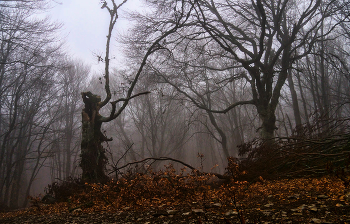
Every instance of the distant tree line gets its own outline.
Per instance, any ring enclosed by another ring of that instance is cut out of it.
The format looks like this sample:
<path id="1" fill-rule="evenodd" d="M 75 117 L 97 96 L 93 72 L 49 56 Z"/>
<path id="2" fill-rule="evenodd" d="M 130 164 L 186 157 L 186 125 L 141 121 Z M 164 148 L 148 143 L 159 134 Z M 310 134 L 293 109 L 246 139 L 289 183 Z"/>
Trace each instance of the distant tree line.
<path id="1" fill-rule="evenodd" d="M 324 1 L 320 0 L 304 1 L 279 0 L 281 1 L 147 1 L 146 6 L 154 9 L 143 13 L 131 13 L 129 18 L 137 24 L 128 35 L 120 39 L 122 44 L 126 44 L 127 70 L 119 70 L 119 85 L 113 87 L 116 92 L 123 91 L 133 79 L 133 72 L 130 68 L 137 67 L 141 62 L 143 53 L 159 37 L 180 21 L 184 22 L 181 27 L 158 43 L 158 50 L 150 56 L 136 87 L 138 91 L 152 91 L 152 94 L 133 100 L 128 108 L 117 120 L 117 126 L 110 127 L 120 139 L 117 147 L 112 142 L 108 147 L 113 151 L 122 147 L 126 150 L 116 150 L 120 154 L 113 161 L 120 162 L 119 158 L 126 154 L 132 160 L 141 159 L 146 155 L 155 156 L 174 156 L 191 162 L 199 154 L 204 153 L 208 170 L 218 163 L 222 173 L 227 156 L 245 157 L 243 150 L 240 154 L 238 146 L 259 137 L 271 146 L 277 142 L 280 137 L 324 137 L 349 132 L 349 48 L 343 43 L 348 43 L 349 1 Z"/>
<path id="2" fill-rule="evenodd" d="M 79 157 L 80 123 L 79 114 L 81 109 L 80 94 L 85 85 L 89 72 L 89 68 L 81 62 L 71 59 L 62 51 L 62 44 L 58 37 L 57 32 L 62 25 L 52 23 L 46 18 L 39 18 L 34 15 L 47 8 L 47 1 L 1 1 L 0 6 L 0 152 L 0 206 L 13 208 L 26 206 L 33 183 L 37 180 L 39 171 L 43 168 L 50 167 L 47 171 L 47 181 L 52 181 L 56 178 L 64 179 L 75 173 Z"/>

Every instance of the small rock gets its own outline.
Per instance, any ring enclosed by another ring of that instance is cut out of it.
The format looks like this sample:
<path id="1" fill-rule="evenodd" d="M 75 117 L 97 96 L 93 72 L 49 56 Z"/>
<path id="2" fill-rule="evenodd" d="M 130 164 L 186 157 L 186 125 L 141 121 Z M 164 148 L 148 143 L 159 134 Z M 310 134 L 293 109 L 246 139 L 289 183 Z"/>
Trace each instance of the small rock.
<path id="1" fill-rule="evenodd" d="M 192 209 L 192 213 L 193 212 L 197 214 L 200 213 L 204 213 L 203 209 Z"/>
<path id="2" fill-rule="evenodd" d="M 220 203 L 214 203 L 213 206 L 217 207 L 221 207 L 223 205 Z"/>
<path id="3" fill-rule="evenodd" d="M 73 214 L 74 213 L 82 212 L 82 209 L 80 208 L 73 210 Z"/>
<path id="4" fill-rule="evenodd" d="M 322 223 L 322 221 L 321 220 L 316 218 L 312 218 L 310 222 L 311 223 Z"/>
<path id="5" fill-rule="evenodd" d="M 239 213 L 236 211 L 230 210 L 226 212 L 225 215 L 225 216 L 236 215 Z"/>
<path id="6" fill-rule="evenodd" d="M 310 208 L 308 209 L 313 212 L 317 212 L 319 210 L 315 207 Z"/>
<path id="7" fill-rule="evenodd" d="M 317 212 L 318 210 L 315 204 L 311 204 L 313 205 L 308 206 L 308 209 L 313 212 Z"/>
<path id="8" fill-rule="evenodd" d="M 327 199 L 329 197 L 325 195 L 319 195 L 318 194 L 317 199 Z"/>
<path id="9" fill-rule="evenodd" d="M 178 211 L 174 210 L 167 210 L 167 213 L 170 215 L 172 215 L 176 213 Z"/>
<path id="10" fill-rule="evenodd" d="M 273 206 L 273 203 L 269 203 L 265 205 L 263 206 L 265 207 L 269 207 Z"/>

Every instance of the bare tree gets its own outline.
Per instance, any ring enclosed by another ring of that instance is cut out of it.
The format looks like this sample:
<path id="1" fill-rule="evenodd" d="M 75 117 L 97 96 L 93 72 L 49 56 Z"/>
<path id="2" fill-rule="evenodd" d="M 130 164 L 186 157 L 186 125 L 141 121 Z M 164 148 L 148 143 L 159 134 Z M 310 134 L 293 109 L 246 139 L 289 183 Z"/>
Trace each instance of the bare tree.
<path id="1" fill-rule="evenodd" d="M 181 100 L 177 98 L 178 92 L 170 87 L 163 84 L 152 83 L 152 77 L 145 74 L 145 75 L 140 83 L 143 89 L 151 89 L 155 92 L 145 97 L 145 99 L 135 101 L 131 106 L 130 111 L 133 120 L 142 139 L 142 145 L 145 152 L 144 154 L 154 157 L 159 157 L 163 156 L 167 157 L 172 156 L 177 157 L 181 152 L 188 138 L 190 118 L 189 112 L 182 107 Z"/>
<path id="2" fill-rule="evenodd" d="M 300 96 L 303 108 L 304 120 L 308 124 L 310 133 L 312 132 L 310 124 L 315 121 L 317 121 L 317 126 L 316 130 L 319 134 L 323 133 L 328 134 L 331 126 L 338 120 L 348 116 L 346 111 L 347 103 L 349 100 L 347 88 L 349 83 L 347 77 L 349 56 L 344 48 L 343 42 L 347 40 L 337 36 L 336 38 L 324 41 L 323 45 L 314 45 L 313 54 L 309 55 L 298 63 L 296 75 L 298 81 L 297 88 L 299 88 Z"/>
<path id="3" fill-rule="evenodd" d="M 275 1 L 263 1 L 259 0 L 250 2 L 237 0 L 231 1 L 185 1 L 194 7 L 191 18 L 183 29 L 170 37 L 161 45 L 167 50 L 160 56 L 153 61 L 160 74 L 180 92 L 193 102 L 196 106 L 209 112 L 218 113 L 226 113 L 235 107 L 249 104 L 254 105 L 261 120 L 260 134 L 263 139 L 273 139 L 276 128 L 276 110 L 280 97 L 282 88 L 288 77 L 288 73 L 296 61 L 308 55 L 316 44 L 328 38 L 339 22 L 332 22 L 331 18 L 337 14 L 347 3 L 340 4 L 336 1 L 324 1 L 320 0 L 300 1 L 281 0 Z M 237 100 L 226 106 L 212 104 L 210 108 L 200 100 L 197 95 L 189 95 L 189 88 L 198 87 L 200 83 L 207 80 L 200 79 L 200 75 L 194 73 L 199 66 L 199 62 L 204 55 L 207 59 L 206 68 L 212 70 L 215 75 L 211 75 L 209 79 L 212 83 L 206 94 L 226 84 L 235 79 L 244 79 L 250 88 L 251 98 L 246 100 Z M 149 34 L 152 24 L 170 24 L 175 22 L 178 14 L 177 10 L 183 8 L 184 2 L 172 1 L 150 1 L 155 8 L 168 7 L 167 11 L 158 13 L 158 17 L 148 21 L 148 25 L 140 25 L 136 33 L 140 39 L 144 34 L 140 34 L 142 29 Z M 180 79 L 186 79 L 186 74 L 192 74 L 191 85 L 184 86 Z M 226 75 L 229 70 L 238 72 L 231 72 L 231 76 Z M 322 29 L 324 23 L 329 24 Z M 147 30 L 142 28 L 147 26 Z"/>
<path id="4" fill-rule="evenodd" d="M 46 8 L 48 5 L 48 0 L 2 0 L 0 3 L 0 7 L 4 9 L 5 8 L 27 9 L 37 10 Z M 0 14 L 1 16 L 1 12 Z"/>
<path id="5" fill-rule="evenodd" d="M 82 131 L 81 154 L 81 161 L 80 165 L 83 171 L 82 177 L 88 181 L 101 182 L 108 180 L 105 171 L 106 161 L 105 150 L 102 145 L 103 142 L 112 141 L 112 138 L 107 138 L 101 131 L 102 124 L 109 122 L 115 119 L 121 114 L 128 104 L 131 99 L 141 95 L 148 94 L 148 91 L 138 93 L 133 96 L 133 91 L 145 65 L 149 56 L 156 51 L 160 49 L 160 42 L 172 33 L 173 33 L 188 20 L 189 14 L 184 12 L 180 12 L 178 20 L 161 33 L 154 34 L 146 49 L 143 53 L 144 57 L 140 62 L 139 67 L 134 77 L 131 78 L 125 97 L 112 101 L 112 96 L 110 88 L 109 74 L 110 58 L 110 43 L 114 26 L 118 18 L 118 10 L 127 0 L 118 5 L 112 0 L 111 5 L 104 1 L 102 7 L 103 8 L 107 9 L 110 15 L 110 20 L 107 38 L 105 59 L 100 58 L 105 64 L 105 73 L 103 76 L 105 84 L 105 90 L 106 96 L 102 101 L 101 97 L 90 92 L 82 92 L 82 96 L 84 104 L 84 108 L 82 112 Z M 102 116 L 99 111 L 108 104 L 109 102 L 111 106 L 110 112 L 108 116 Z M 120 107 L 117 109 L 117 103 L 122 103 Z"/>
<path id="6" fill-rule="evenodd" d="M 54 134 L 53 138 L 51 163 L 51 177 L 54 182 L 56 177 L 61 180 L 66 179 L 74 174 L 77 166 L 78 154 L 80 147 L 81 138 L 80 134 L 81 126 L 81 122 L 78 118 L 82 108 L 82 103 L 80 102 L 81 96 L 80 91 L 86 87 L 86 75 L 90 72 L 89 67 L 77 60 L 66 59 L 62 63 L 62 67 L 57 73 L 56 82 L 56 94 L 59 99 L 59 103 L 55 108 L 59 113 L 59 117 L 52 126 Z"/>
<path id="7" fill-rule="evenodd" d="M 55 35 L 60 26 L 49 22 L 47 19 L 38 19 L 34 17 L 36 9 L 22 5 L 11 5 L 11 7 L 0 7 L 1 20 L 0 25 L 0 143 L 0 204 L 12 207 L 17 207 L 22 203 L 26 203 L 26 198 L 37 173 L 46 157 L 43 152 L 47 151 L 49 142 L 45 140 L 50 131 L 50 126 L 56 116 L 49 117 L 50 104 L 56 102 L 51 91 L 55 85 L 55 73 L 62 55 L 60 51 L 60 43 L 55 39 Z"/>

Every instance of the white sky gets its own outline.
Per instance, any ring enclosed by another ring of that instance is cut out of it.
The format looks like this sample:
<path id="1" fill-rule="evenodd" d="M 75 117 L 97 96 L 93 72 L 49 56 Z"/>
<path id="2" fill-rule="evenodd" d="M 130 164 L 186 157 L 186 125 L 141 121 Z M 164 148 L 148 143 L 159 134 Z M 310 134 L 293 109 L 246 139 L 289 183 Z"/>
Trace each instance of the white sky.
<path id="1" fill-rule="evenodd" d="M 103 63 L 97 63 L 97 58 L 93 56 L 96 53 L 104 57 L 106 38 L 109 22 L 109 14 L 106 9 L 101 9 L 100 0 L 55 0 L 58 4 L 53 3 L 53 8 L 49 11 L 49 15 L 53 21 L 61 22 L 64 25 L 61 34 L 66 39 L 66 49 L 73 58 L 79 59 L 90 65 L 93 71 L 98 72 L 103 72 Z M 116 57 L 115 64 L 117 60 L 121 60 L 121 49 L 117 47 L 116 38 L 117 34 L 120 33 L 126 32 L 130 25 L 128 23 L 123 17 L 122 10 L 132 10 L 137 9 L 140 4 L 139 0 L 128 0 L 128 2 L 122 6 L 121 10 L 119 10 L 119 18 L 117 21 L 112 42 L 112 48 L 111 57 Z M 121 0 L 116 0 L 117 5 L 123 1 Z"/>

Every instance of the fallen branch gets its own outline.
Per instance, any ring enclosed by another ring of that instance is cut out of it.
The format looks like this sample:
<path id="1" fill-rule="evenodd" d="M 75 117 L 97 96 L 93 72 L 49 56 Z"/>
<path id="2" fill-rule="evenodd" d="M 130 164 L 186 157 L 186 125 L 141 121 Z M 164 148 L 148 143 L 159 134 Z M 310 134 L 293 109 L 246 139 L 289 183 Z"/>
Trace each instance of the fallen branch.
<path id="1" fill-rule="evenodd" d="M 120 167 L 113 167 L 114 170 L 108 174 L 110 174 L 116 172 L 116 173 L 120 170 L 127 167 L 132 165 L 141 163 L 145 163 L 151 160 L 156 161 L 171 161 L 179 163 L 191 169 L 195 175 L 213 175 L 219 178 L 220 179 L 229 180 L 230 178 L 231 177 L 220 174 L 216 173 L 212 173 L 200 172 L 199 170 L 192 166 L 180 160 L 168 157 L 158 157 L 160 158 L 152 157 L 148 157 L 150 158 L 146 158 L 139 161 L 136 161 L 128 163 Z"/>

